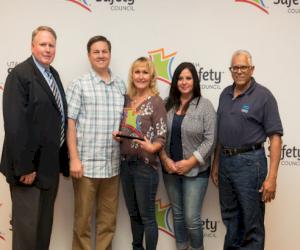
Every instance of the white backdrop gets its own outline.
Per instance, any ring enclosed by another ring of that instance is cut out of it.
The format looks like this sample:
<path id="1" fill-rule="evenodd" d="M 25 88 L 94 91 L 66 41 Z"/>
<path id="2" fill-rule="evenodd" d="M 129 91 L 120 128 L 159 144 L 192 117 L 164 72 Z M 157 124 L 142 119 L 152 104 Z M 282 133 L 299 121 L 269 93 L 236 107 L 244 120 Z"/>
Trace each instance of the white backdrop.
<path id="1" fill-rule="evenodd" d="M 139 56 L 152 56 L 160 75 L 159 86 L 163 98 L 168 94 L 168 82 L 176 66 L 183 61 L 192 61 L 199 71 L 203 95 L 210 99 L 217 108 L 219 94 L 225 86 L 232 84 L 228 68 L 233 51 L 242 48 L 251 51 L 256 69 L 254 75 L 257 81 L 268 87 L 277 98 L 285 132 L 281 165 L 278 178 L 278 188 L 276 200 L 266 206 L 266 250 L 299 249 L 300 205 L 299 193 L 300 185 L 300 150 L 298 130 L 299 126 L 298 94 L 300 90 L 299 79 L 300 31 L 300 1 L 272 0 L 212 0 L 208 1 L 190 0 L 64 0 L 2 0 L 0 4 L 0 26 L 1 36 L 0 59 L 0 89 L 2 90 L 6 77 L 10 69 L 30 55 L 30 47 L 31 31 L 39 25 L 48 25 L 54 28 L 58 35 L 56 60 L 53 65 L 59 71 L 65 87 L 76 77 L 90 69 L 86 54 L 86 44 L 89 38 L 95 35 L 103 35 L 112 41 L 112 69 L 126 81 L 131 62 Z M 62 250 L 71 249 L 73 214 L 73 192 L 70 180 L 62 177 L 56 204 L 51 250 Z M 206 196 L 202 215 L 205 238 L 205 250 L 221 250 L 225 231 L 221 220 L 217 189 L 210 183 Z M 160 227 L 158 249 L 175 249 L 168 203 L 164 188 L 161 181 L 157 198 L 157 215 Z M 0 249 L 11 250 L 11 228 L 9 224 L 11 204 L 8 186 L 1 174 L 0 179 Z M 114 240 L 114 250 L 129 250 L 131 241 L 129 221 L 122 194 L 120 200 L 117 231 Z M 0 115 L 0 145 L 3 140 L 3 119 Z"/>

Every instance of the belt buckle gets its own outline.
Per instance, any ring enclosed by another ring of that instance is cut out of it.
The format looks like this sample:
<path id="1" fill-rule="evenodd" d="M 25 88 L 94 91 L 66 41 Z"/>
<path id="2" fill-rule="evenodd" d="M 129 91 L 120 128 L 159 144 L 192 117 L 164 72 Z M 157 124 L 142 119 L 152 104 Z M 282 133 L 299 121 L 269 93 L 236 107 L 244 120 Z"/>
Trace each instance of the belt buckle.
<path id="1" fill-rule="evenodd" d="M 233 153 L 231 149 L 225 148 L 223 150 L 224 154 L 228 156 L 232 156 Z"/>
<path id="2" fill-rule="evenodd" d="M 224 148 L 223 151 L 225 155 L 229 156 L 233 156 L 237 154 L 238 154 L 238 149 L 236 148 Z"/>

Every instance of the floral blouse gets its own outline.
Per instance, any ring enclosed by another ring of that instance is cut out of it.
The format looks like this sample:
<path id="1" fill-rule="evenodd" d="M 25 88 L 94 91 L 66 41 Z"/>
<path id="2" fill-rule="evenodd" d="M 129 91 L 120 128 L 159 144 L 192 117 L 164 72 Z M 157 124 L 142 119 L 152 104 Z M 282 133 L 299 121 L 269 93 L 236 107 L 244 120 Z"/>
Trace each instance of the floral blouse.
<path id="1" fill-rule="evenodd" d="M 122 134 L 127 135 L 144 138 L 144 136 L 153 143 L 153 142 L 157 142 L 164 146 L 166 139 L 167 126 L 166 123 L 166 112 L 164 103 L 162 99 L 158 96 L 150 96 L 139 105 L 136 110 L 131 108 L 131 104 L 132 100 L 126 94 L 125 99 L 125 105 L 121 124 L 121 128 Z M 159 165 L 158 153 L 154 154 L 148 153 L 140 148 L 140 146 L 131 139 L 127 139 L 123 138 L 121 144 L 121 154 L 123 157 L 126 156 L 126 159 L 134 156 L 155 168 L 157 168 Z"/>

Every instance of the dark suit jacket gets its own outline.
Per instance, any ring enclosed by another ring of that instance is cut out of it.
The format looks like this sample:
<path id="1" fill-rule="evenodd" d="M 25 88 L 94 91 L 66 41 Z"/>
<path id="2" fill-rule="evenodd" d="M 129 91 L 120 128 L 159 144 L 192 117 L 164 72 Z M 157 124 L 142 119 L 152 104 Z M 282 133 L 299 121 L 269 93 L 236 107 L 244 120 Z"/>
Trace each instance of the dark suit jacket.
<path id="1" fill-rule="evenodd" d="M 60 172 L 67 176 L 69 172 L 66 141 L 60 148 L 61 115 L 60 112 L 50 88 L 43 76 L 35 64 L 32 57 L 30 58 L 16 66 L 8 76 L 6 80 L 3 96 L 3 112 L 5 135 L 0 170 L 5 175 L 8 182 L 13 185 L 22 184 L 18 181 L 21 176 L 36 171 L 37 173 L 37 178 L 34 184 L 38 187 L 46 189 L 53 186 Z M 61 81 L 57 72 L 53 67 L 49 67 L 55 79 L 61 94 L 63 102 L 65 116 L 67 120 L 67 105 L 64 90 Z"/>

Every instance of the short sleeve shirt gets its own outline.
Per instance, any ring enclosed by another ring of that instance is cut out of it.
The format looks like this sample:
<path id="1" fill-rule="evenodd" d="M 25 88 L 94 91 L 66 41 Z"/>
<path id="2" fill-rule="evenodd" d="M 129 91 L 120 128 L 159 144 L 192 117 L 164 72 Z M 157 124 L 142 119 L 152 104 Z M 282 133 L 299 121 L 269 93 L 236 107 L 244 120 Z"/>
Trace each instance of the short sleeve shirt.
<path id="1" fill-rule="evenodd" d="M 126 91 L 124 82 L 119 78 L 111 73 L 111 78 L 110 82 L 104 82 L 92 69 L 89 73 L 73 81 L 66 91 L 66 95 L 68 104 L 68 117 L 76 121 L 77 139 L 77 147 L 81 161 L 84 167 L 84 176 L 92 178 L 109 178 L 119 174 L 119 164 L 120 158 L 119 143 L 112 139 L 112 132 L 119 129 L 124 103 L 124 96 Z"/>
<path id="2" fill-rule="evenodd" d="M 276 134 L 283 135 L 283 129 L 280 117 L 276 100 L 269 90 L 256 82 L 254 78 L 252 78 L 250 87 L 242 94 L 235 98 L 233 96 L 234 84 L 224 89 L 220 97 L 217 115 L 218 115 L 218 141 L 222 146 L 231 147 L 241 147 L 250 146 L 259 143 L 263 143 L 266 139 L 266 137 Z"/>

